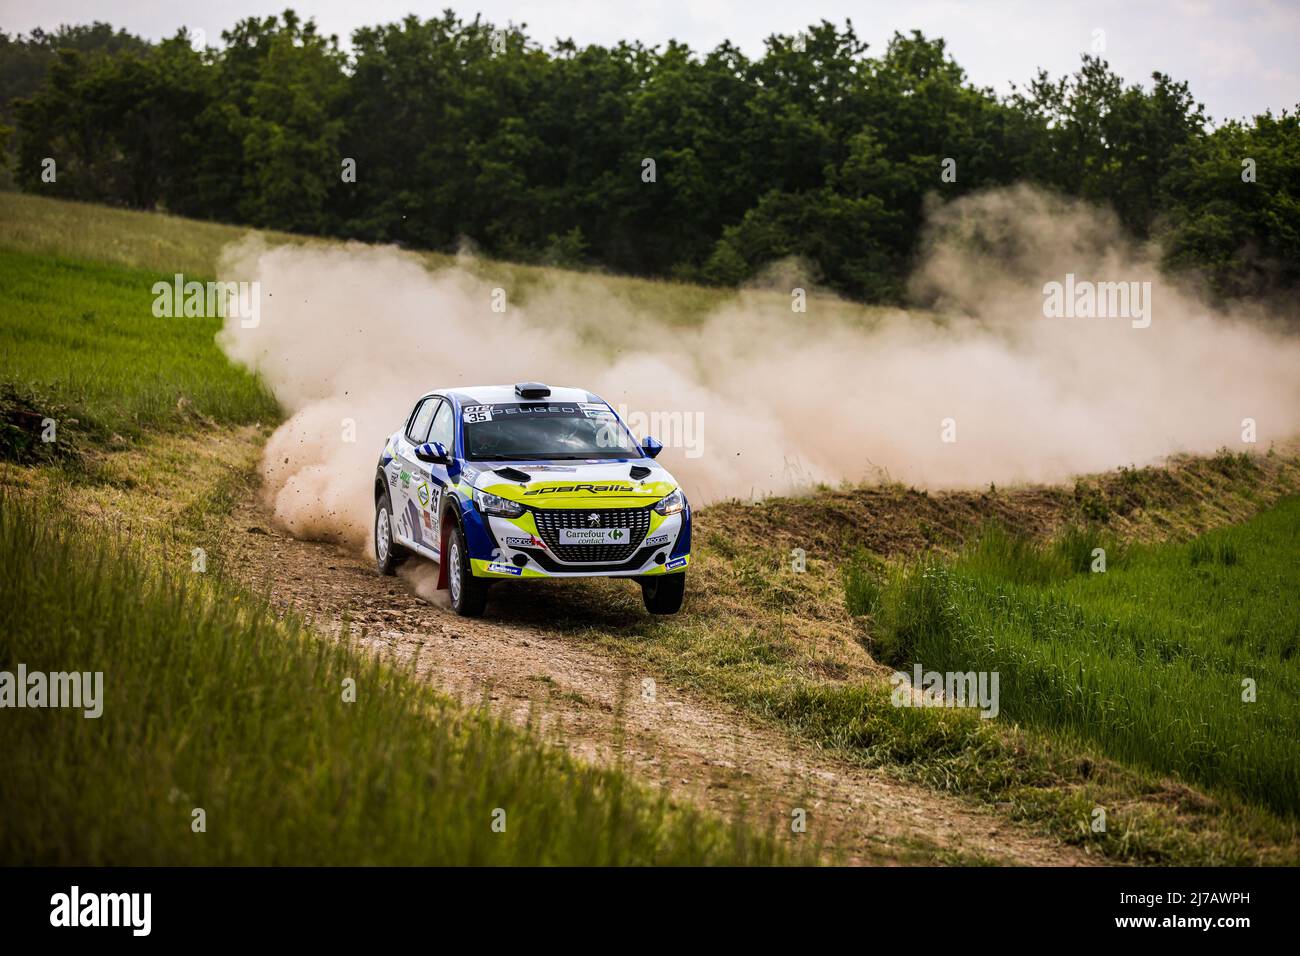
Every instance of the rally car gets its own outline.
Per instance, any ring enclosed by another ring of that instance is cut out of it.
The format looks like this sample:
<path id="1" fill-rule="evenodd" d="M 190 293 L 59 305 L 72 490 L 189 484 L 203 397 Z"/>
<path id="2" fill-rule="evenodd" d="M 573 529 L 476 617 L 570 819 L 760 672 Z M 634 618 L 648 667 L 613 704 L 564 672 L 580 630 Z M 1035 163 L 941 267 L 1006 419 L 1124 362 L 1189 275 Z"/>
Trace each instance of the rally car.
<path id="1" fill-rule="evenodd" d="M 690 508 L 682 490 L 667 470 L 653 460 L 664 446 L 651 436 L 638 442 L 616 411 L 598 396 L 584 390 L 530 382 L 507 386 L 465 387 L 428 392 L 417 400 L 402 427 L 387 439 L 374 479 L 374 545 L 378 572 L 389 576 L 412 554 L 438 562 L 437 588 L 448 589 L 453 610 L 466 617 L 483 613 L 491 583 L 523 578 L 628 577 L 640 583 L 646 608 L 652 614 L 674 614 L 682 604 L 686 571 L 690 561 Z"/>

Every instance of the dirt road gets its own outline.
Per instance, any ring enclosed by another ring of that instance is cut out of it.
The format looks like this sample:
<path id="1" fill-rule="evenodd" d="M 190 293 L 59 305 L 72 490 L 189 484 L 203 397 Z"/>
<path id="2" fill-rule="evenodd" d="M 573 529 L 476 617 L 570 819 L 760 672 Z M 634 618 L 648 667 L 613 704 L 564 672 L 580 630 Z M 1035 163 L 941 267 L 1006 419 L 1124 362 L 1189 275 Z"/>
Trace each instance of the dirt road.
<path id="1" fill-rule="evenodd" d="M 958 799 L 857 766 L 796 737 L 671 684 L 636 663 L 555 630 L 511 620 L 511 602 L 499 601 L 482 621 L 457 618 L 430 589 L 431 566 L 419 562 L 399 579 L 378 578 L 371 564 L 337 546 L 295 540 L 273 530 L 271 517 L 252 504 L 235 513 L 225 552 L 235 574 L 257 590 L 269 590 L 275 603 L 303 614 L 324 630 L 336 630 L 347 620 L 367 630 L 366 641 L 378 652 L 416 661 L 418 674 L 470 703 L 486 700 L 498 714 L 519 722 L 539 720 L 544 735 L 584 759 L 606 765 L 620 759 L 625 770 L 644 781 L 727 816 L 738 807 L 788 832 L 799 808 L 806 812 L 807 832 L 793 837 L 821 844 L 830 860 L 858 864 L 990 861 L 1012 864 L 1066 865 L 1096 862 L 1085 854 Z"/>

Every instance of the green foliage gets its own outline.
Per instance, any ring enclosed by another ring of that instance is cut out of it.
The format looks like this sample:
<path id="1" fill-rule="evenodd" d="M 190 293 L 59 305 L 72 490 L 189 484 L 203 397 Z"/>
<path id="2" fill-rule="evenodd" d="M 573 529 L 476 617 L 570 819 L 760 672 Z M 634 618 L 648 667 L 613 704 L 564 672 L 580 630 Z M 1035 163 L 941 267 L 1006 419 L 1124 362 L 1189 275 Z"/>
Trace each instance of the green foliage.
<path id="1" fill-rule="evenodd" d="M 10 390 L 9 410 L 25 407 L 33 414 L 21 418 L 28 431 L 47 414 L 57 418 L 61 444 L 80 432 L 103 441 L 116 433 L 129 438 L 148 428 L 173 428 L 204 420 L 235 424 L 278 421 L 278 404 L 256 377 L 231 365 L 213 340 L 222 323 L 218 318 L 154 317 L 152 284 L 172 278 L 147 271 L 0 250 L 0 383 Z"/>
<path id="2" fill-rule="evenodd" d="M 0 670 L 103 672 L 102 716 L 90 720 L 78 709 L 9 709 L 0 723 L 0 858 L 10 864 L 81 865 L 529 865 L 760 864 L 786 861 L 782 849 L 738 820 L 721 821 L 634 785 L 617 772 L 580 765 L 529 733 L 459 708 L 412 674 L 279 619 L 266 604 L 205 575 L 164 568 L 110 534 L 90 534 L 70 523 L 64 510 L 0 500 Z M 206 811 L 206 832 L 192 831 L 194 807 Z M 492 829 L 496 808 L 505 810 L 505 832 Z M 345 680 L 355 681 L 355 701 L 344 700 Z"/>
<path id="3" fill-rule="evenodd" d="M 1204 274 L 1213 290 L 1223 297 L 1253 295 L 1294 288 L 1300 281 L 1300 115 L 1283 113 L 1279 118 L 1267 112 L 1249 124 L 1233 121 L 1188 144 L 1166 180 L 1170 202 L 1163 235 L 1168 268 Z M 1255 182 L 1243 180 L 1248 162 L 1253 164 Z"/>
<path id="4" fill-rule="evenodd" d="M 39 177 L 45 156 L 59 161 L 57 194 L 222 221 L 452 251 L 466 238 L 494 257 L 730 285 L 752 279 L 776 260 L 799 259 L 818 283 L 858 299 L 897 301 L 918 248 L 927 196 L 949 197 L 1024 180 L 1113 207 L 1132 233 L 1166 238 L 1171 268 L 1205 270 L 1222 295 L 1254 293 L 1297 278 L 1296 117 L 1258 117 L 1252 127 L 1230 124 L 1212 133 L 1186 85 L 1156 73 L 1149 89 L 1126 84 L 1099 58 L 1085 57 L 1078 73 L 1054 80 L 1043 73 L 1004 99 L 970 83 L 941 40 L 898 33 L 873 57 L 850 24 L 817 23 L 800 36 L 774 35 L 754 60 L 728 42 L 701 54 L 681 44 L 540 47 L 518 29 L 498 31 L 483 19 L 413 17 L 355 31 L 350 56 L 291 12 L 237 22 L 219 46 L 196 52 L 184 34 L 151 46 L 98 25 L 30 39 L 0 37 L 0 75 L 20 78 L 0 120 L 16 126 L 17 184 L 27 191 L 56 191 Z M 1259 181 L 1246 187 L 1239 176 L 1242 156 L 1258 158 Z M 356 162 L 356 182 L 342 181 L 343 159 Z M 956 180 L 940 179 L 947 159 L 956 161 Z M 647 158 L 656 164 L 653 182 L 643 178 Z"/>
<path id="5" fill-rule="evenodd" d="M 872 557 L 868 552 L 858 551 L 843 566 L 844 589 L 846 609 L 853 616 L 869 616 L 875 614 L 878 609 L 882 590 L 882 577 L 884 570 L 879 560 Z"/>
<path id="6" fill-rule="evenodd" d="M 1203 135 L 1207 118 L 1185 83 L 1177 83 L 1164 74 L 1153 73 L 1150 93 L 1136 85 L 1126 86 L 1103 59 L 1085 55 L 1079 73 L 1053 81 L 1041 70 L 1025 91 L 1015 91 L 1010 101 L 1038 131 L 1026 144 L 1032 151 L 1031 163 L 1039 172 L 1040 181 L 1065 192 L 1114 206 L 1126 228 L 1141 237 L 1147 234 L 1163 204 L 1165 175 L 1174 156 Z"/>
<path id="7" fill-rule="evenodd" d="M 0 30 L 0 119 L 12 121 L 14 101 L 30 96 L 39 89 L 51 64 L 56 60 L 58 51 L 62 49 L 74 50 L 84 54 L 113 54 L 128 50 L 142 50 L 148 47 L 147 42 L 122 30 L 114 31 L 109 24 L 97 21 L 89 25 L 62 25 L 50 33 L 36 27 L 29 36 L 9 35 Z"/>
<path id="8" fill-rule="evenodd" d="M 1291 498 L 1248 523 L 1207 534 L 1187 544 L 1109 548 L 1106 573 L 1090 573 L 1090 554 L 1106 542 L 1094 531 L 1074 528 L 1052 545 L 1039 546 L 994 527 L 985 532 L 950 565 L 925 561 L 896 570 L 881 600 L 878 641 L 886 661 L 898 667 L 920 662 L 927 670 L 995 671 L 1000 674 L 1001 711 L 1005 718 L 1084 739 L 1116 758 L 1172 773 L 1289 815 L 1300 809 L 1300 762 L 1293 742 L 1300 736 L 1300 716 L 1292 704 L 1300 688 L 1300 616 L 1295 599 L 1300 573 L 1295 557 L 1300 539 L 1300 498 Z M 1257 686 L 1257 701 L 1244 702 L 1242 689 L 1247 678 Z"/>
<path id="9" fill-rule="evenodd" d="M 1240 554 L 1235 544 L 1229 540 L 1218 540 L 1203 538 L 1198 538 L 1189 545 L 1188 552 L 1188 558 L 1190 565 L 1194 568 L 1202 564 L 1212 564 L 1216 563 L 1228 567 L 1238 564 L 1240 560 Z"/>
<path id="10" fill-rule="evenodd" d="M 875 618 L 877 626 L 873 634 L 873 652 L 880 661 L 896 667 L 903 667 L 918 659 L 919 649 L 949 633 L 953 626 L 953 610 L 949 594 L 951 581 L 949 569 L 933 559 L 922 559 L 914 564 L 891 569 L 886 587 L 878 600 L 879 610 Z"/>

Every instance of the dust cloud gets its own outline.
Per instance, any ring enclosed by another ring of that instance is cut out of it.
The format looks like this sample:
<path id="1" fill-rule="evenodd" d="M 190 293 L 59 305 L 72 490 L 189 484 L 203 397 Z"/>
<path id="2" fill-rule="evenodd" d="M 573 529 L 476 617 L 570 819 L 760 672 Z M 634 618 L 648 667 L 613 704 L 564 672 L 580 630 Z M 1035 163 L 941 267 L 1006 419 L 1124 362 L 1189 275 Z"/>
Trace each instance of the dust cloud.
<path id="1" fill-rule="evenodd" d="M 414 561 L 401 565 L 397 570 L 398 577 L 405 581 L 414 593 L 426 602 L 447 609 L 451 607 L 449 593 L 446 589 L 437 590 L 438 569 L 426 562 Z"/>
<path id="2" fill-rule="evenodd" d="M 554 271 L 530 273 L 521 299 L 494 313 L 494 291 L 513 270 L 461 256 L 454 264 L 432 269 L 411 252 L 355 244 L 268 247 L 254 236 L 226 249 L 220 278 L 260 281 L 262 312 L 255 329 L 229 318 L 217 340 L 231 359 L 259 373 L 290 416 L 268 442 L 263 465 L 266 494 L 278 520 L 293 535 L 362 544 L 369 538 L 372 480 L 379 451 L 421 393 L 435 388 L 535 380 L 592 389 L 668 445 L 660 460 L 681 480 L 695 504 L 804 490 L 817 484 L 891 479 L 932 488 L 1063 480 L 1078 473 L 1157 461 L 1171 453 L 1267 447 L 1300 431 L 1300 341 L 1260 315 L 1223 313 L 1157 272 L 1158 250 L 1130 242 L 1110 213 L 1023 187 L 974 195 L 929 209 L 924 247 L 910 285 L 917 309 L 870 309 L 812 293 L 805 312 L 792 311 L 790 293 L 751 288 L 723 298 L 701 320 L 686 314 L 698 293 L 679 286 L 623 285 L 595 276 Z M 1045 318 L 1045 283 L 1064 281 L 1068 273 L 1084 283 L 1151 282 L 1147 328 L 1124 316 Z M 1257 445 L 1242 444 L 1243 418 L 1256 422 Z"/>

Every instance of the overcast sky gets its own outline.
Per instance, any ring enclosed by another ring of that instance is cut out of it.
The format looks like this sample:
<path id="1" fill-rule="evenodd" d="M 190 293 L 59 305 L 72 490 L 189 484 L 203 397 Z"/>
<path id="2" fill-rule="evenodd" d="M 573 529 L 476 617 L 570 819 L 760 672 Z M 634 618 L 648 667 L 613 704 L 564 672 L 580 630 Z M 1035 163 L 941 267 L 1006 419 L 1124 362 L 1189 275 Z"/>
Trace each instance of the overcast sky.
<path id="1" fill-rule="evenodd" d="M 761 53 L 764 38 L 773 33 L 792 33 L 823 18 L 841 24 L 848 17 L 874 53 L 881 50 L 892 32 L 914 29 L 947 39 L 950 51 L 974 82 L 1005 92 L 1011 82 L 1025 83 L 1041 65 L 1056 76 L 1077 68 L 1080 54 L 1092 50 L 1094 31 L 1104 31 L 1105 56 L 1127 81 L 1147 83 L 1154 70 L 1190 81 L 1192 91 L 1215 119 L 1250 116 L 1267 108 L 1294 110 L 1300 99 L 1300 0 L 1093 0 L 1087 3 L 1044 0 L 814 0 L 800 3 L 787 0 L 459 0 L 319 0 L 291 3 L 279 0 L 0 0 L 0 28 L 10 33 L 100 19 L 153 39 L 171 35 L 182 25 L 204 30 L 211 42 L 239 18 L 278 12 L 289 5 L 344 41 L 355 27 L 396 20 L 413 11 L 427 17 L 447 7 L 470 19 L 477 11 L 494 24 L 527 24 L 529 37 L 548 46 L 559 36 L 601 45 L 634 38 L 653 45 L 673 38 L 705 51 L 727 37 L 753 56 Z"/>

